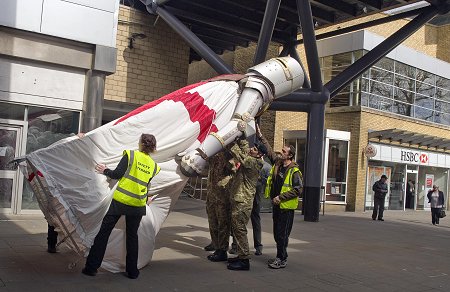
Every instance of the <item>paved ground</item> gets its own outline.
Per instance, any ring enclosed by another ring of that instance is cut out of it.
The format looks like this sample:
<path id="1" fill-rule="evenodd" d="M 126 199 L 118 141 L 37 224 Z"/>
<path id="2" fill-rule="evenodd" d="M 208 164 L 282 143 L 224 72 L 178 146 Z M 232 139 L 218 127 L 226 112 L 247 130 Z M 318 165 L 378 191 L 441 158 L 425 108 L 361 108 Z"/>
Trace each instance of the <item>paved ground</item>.
<path id="1" fill-rule="evenodd" d="M 209 238 L 204 203 L 190 198 L 182 198 L 177 204 L 175 211 L 171 213 L 157 238 L 157 245 L 152 262 L 142 270 L 139 279 L 131 280 L 120 274 L 114 274 L 104 271 L 93 277 L 87 277 L 80 273 L 84 260 L 72 269 L 68 268 L 69 264 L 77 260 L 76 254 L 63 246 L 57 254 L 47 254 L 46 249 L 46 223 L 42 217 L 29 215 L 15 216 L 0 215 L 0 291 L 226 291 L 405 291 L 450 291 L 450 218 L 441 219 L 441 226 L 432 226 L 429 211 L 404 212 L 386 211 L 385 216 L 386 222 L 372 221 L 369 213 L 328 213 L 321 217 L 318 223 L 305 222 L 300 214 L 296 214 L 294 226 L 288 251 L 289 255 L 288 266 L 281 270 L 269 270 L 265 262 L 276 253 L 271 231 L 271 214 L 262 214 L 264 255 L 252 258 L 250 271 L 227 271 L 225 263 L 211 263 L 206 258 L 207 253 L 202 248 L 209 243 Z"/>

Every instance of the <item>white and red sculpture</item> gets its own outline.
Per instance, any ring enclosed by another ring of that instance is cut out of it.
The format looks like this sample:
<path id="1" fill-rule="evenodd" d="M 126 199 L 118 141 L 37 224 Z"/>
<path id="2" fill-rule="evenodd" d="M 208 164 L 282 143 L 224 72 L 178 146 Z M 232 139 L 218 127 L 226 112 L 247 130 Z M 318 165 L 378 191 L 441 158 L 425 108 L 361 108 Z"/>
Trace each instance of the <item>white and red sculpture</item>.
<path id="1" fill-rule="evenodd" d="M 142 268 L 150 262 L 154 248 L 155 237 L 190 176 L 206 173 L 207 166 L 205 158 L 213 155 L 243 134 L 249 136 L 255 133 L 254 117 L 262 113 L 275 98 L 288 94 L 302 86 L 304 77 L 301 67 L 295 60 L 289 57 L 272 59 L 251 68 L 246 75 L 238 76 L 234 75 L 221 77 L 185 87 L 141 107 L 118 119 L 89 132 L 82 139 L 67 139 L 43 149 L 34 152 L 26 156 L 26 165 L 23 170 L 39 199 L 42 211 L 51 224 L 55 225 L 66 237 L 65 242 L 80 254 L 85 254 L 91 245 L 99 229 L 103 217 L 107 211 L 117 182 L 93 171 L 96 163 L 103 163 L 113 170 L 120 160 L 124 149 L 137 149 L 139 137 L 143 133 L 153 134 L 157 141 L 157 152 L 151 156 L 161 167 L 161 171 L 151 182 L 150 195 L 154 195 L 147 204 L 147 215 L 143 217 L 139 230 L 139 253 L 138 268 Z M 102 267 L 113 272 L 123 271 L 125 267 L 125 226 L 122 217 L 110 236 Z"/>

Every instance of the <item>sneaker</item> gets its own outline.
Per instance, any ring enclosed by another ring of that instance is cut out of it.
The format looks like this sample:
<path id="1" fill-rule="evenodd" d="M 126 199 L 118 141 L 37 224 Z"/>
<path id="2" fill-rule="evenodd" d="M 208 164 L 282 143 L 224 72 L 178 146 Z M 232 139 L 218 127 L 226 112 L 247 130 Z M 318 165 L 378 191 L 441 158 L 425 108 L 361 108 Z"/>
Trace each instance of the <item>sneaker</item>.
<path id="1" fill-rule="evenodd" d="M 278 257 L 275 261 L 269 264 L 268 263 L 269 268 L 276 269 L 285 268 L 287 265 L 287 260 L 280 260 Z"/>
<path id="2" fill-rule="evenodd" d="M 274 258 L 270 259 L 266 262 L 269 264 L 270 264 L 278 260 L 281 260 L 278 258 Z"/>
<path id="3" fill-rule="evenodd" d="M 378 218 L 378 221 L 386 221 L 384 219 L 380 218 Z"/>

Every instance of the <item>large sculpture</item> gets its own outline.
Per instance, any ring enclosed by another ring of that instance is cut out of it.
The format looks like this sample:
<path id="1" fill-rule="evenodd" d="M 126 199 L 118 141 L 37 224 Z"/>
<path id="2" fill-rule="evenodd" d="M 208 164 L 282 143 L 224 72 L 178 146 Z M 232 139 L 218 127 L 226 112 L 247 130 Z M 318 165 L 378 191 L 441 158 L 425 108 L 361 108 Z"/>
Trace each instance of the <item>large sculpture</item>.
<path id="1" fill-rule="evenodd" d="M 87 133 L 82 139 L 70 138 L 27 155 L 22 169 L 31 184 L 46 218 L 65 235 L 64 241 L 82 256 L 92 244 L 99 229 L 103 217 L 108 209 L 117 182 L 108 180 L 105 176 L 94 172 L 94 166 L 98 163 L 103 163 L 113 170 L 120 160 L 124 149 L 137 149 L 139 137 L 143 133 L 154 134 L 157 140 L 157 151 L 152 157 L 161 167 L 161 171 L 152 181 L 150 192 L 152 196 L 147 205 L 147 215 L 143 217 L 139 230 L 139 252 L 138 269 L 150 263 L 154 248 L 155 237 L 168 214 L 171 206 L 176 202 L 187 180 L 187 175 L 191 176 L 204 173 L 207 168 L 205 158 L 213 155 L 240 136 L 244 134 L 248 136 L 255 132 L 254 117 L 263 112 L 273 99 L 291 92 L 301 87 L 304 77 L 301 67 L 295 60 L 289 57 L 271 59 L 250 69 L 246 75 L 228 75 L 185 87 L 141 107 L 118 119 Z M 110 236 L 102 267 L 113 272 L 123 271 L 125 267 L 125 225 L 122 217 Z"/>

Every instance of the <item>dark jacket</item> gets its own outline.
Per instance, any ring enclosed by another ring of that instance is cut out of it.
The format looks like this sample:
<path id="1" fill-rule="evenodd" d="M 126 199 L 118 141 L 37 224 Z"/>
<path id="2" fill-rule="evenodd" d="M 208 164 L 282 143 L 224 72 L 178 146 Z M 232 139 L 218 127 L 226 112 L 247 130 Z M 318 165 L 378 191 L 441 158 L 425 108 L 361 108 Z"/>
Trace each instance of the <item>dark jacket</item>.
<path id="1" fill-rule="evenodd" d="M 381 180 L 380 180 L 376 182 L 375 182 L 372 188 L 372 189 L 375 193 L 374 196 L 375 198 L 384 199 L 388 191 L 388 187 L 386 183 L 381 182 Z"/>
<path id="2" fill-rule="evenodd" d="M 438 205 L 442 205 L 442 206 L 446 205 L 444 203 L 444 195 L 442 191 L 439 191 L 438 204 Z M 431 190 L 427 193 L 428 203 L 431 203 L 431 198 L 433 191 Z"/>

